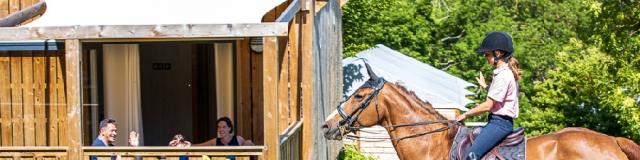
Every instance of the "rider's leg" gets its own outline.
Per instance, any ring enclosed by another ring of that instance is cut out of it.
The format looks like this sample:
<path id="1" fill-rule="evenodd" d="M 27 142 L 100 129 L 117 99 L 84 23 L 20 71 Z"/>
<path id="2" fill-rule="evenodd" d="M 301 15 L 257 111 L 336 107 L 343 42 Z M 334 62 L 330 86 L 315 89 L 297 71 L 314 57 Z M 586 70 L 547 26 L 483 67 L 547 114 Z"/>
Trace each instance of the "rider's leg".
<path id="1" fill-rule="evenodd" d="M 480 134 L 476 137 L 475 141 L 472 145 L 467 155 L 467 159 L 480 159 L 489 151 L 496 145 L 503 140 L 506 136 L 512 132 L 513 125 L 511 121 L 496 115 L 490 115 L 490 119 L 486 126 L 482 130 Z"/>

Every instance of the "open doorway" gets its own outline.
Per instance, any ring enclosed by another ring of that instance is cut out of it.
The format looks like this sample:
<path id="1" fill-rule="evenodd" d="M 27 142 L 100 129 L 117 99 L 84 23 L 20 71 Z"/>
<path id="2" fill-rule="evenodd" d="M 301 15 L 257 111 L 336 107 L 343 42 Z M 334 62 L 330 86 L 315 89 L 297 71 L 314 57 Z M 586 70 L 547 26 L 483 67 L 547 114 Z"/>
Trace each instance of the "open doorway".
<path id="1" fill-rule="evenodd" d="M 234 74 L 234 44 L 230 42 L 218 42 L 214 43 L 140 43 L 141 100 L 143 131 L 146 133 L 144 139 L 146 146 L 166 146 L 168 142 L 178 132 L 193 142 L 201 142 L 216 137 L 216 119 L 221 116 L 235 117 L 234 102 L 235 93 Z"/>
<path id="2" fill-rule="evenodd" d="M 236 85 L 235 81 L 236 73 L 236 41 L 208 41 L 204 42 L 152 42 L 121 44 L 87 44 L 83 56 L 85 63 L 83 67 L 85 86 L 85 104 L 92 104 L 83 110 L 87 121 L 83 126 L 85 133 L 92 136 L 85 136 L 86 145 L 96 138 L 98 122 L 105 118 L 112 118 L 117 120 L 119 136 L 116 145 L 123 146 L 127 144 L 126 139 L 128 131 L 136 131 L 141 133 L 141 145 L 148 146 L 166 146 L 173 136 L 178 133 L 182 134 L 189 140 L 195 143 L 202 142 L 217 136 L 215 120 L 222 116 L 227 116 L 236 122 Z"/>

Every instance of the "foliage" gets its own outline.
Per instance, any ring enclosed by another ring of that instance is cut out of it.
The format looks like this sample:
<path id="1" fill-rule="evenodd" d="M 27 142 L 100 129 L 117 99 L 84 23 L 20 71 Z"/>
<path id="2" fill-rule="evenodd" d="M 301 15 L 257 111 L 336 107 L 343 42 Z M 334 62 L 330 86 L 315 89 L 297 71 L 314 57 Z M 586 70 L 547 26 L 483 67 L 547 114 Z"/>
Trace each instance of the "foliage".
<path id="1" fill-rule="evenodd" d="M 365 155 L 364 153 L 359 152 L 357 146 L 355 145 L 345 145 L 343 149 L 344 150 L 341 150 L 340 154 L 337 159 L 346 160 L 375 160 L 377 159 L 369 155 Z"/>
<path id="2" fill-rule="evenodd" d="M 627 0 L 617 1 L 593 0 L 517 0 L 495 1 L 471 0 L 460 1 L 446 0 L 349 0 L 343 11 L 343 32 L 345 56 L 351 56 L 360 51 L 378 44 L 383 44 L 433 66 L 470 81 L 474 81 L 480 70 L 489 80 L 492 68 L 483 58 L 473 53 L 487 32 L 499 30 L 509 32 L 514 37 L 515 56 L 520 62 L 523 75 L 520 81 L 520 117 L 515 121 L 516 125 L 526 127 L 529 137 L 557 131 L 565 127 L 585 127 L 615 136 L 625 136 L 640 142 L 640 53 L 640 7 L 640 1 Z M 486 91 L 478 89 L 472 98 L 479 103 L 486 97 Z M 483 116 L 472 120 L 484 120 Z M 473 103 L 467 107 L 474 107 Z"/>

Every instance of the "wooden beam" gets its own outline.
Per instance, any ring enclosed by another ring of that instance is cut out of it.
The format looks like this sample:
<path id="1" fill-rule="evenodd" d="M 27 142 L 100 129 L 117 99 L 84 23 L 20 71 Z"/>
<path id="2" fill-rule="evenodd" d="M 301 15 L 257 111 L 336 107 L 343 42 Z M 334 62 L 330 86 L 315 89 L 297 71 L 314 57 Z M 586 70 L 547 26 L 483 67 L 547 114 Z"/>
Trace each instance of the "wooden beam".
<path id="1" fill-rule="evenodd" d="M 14 27 L 0 28 L 0 40 L 30 40 L 53 39 L 94 39 L 117 38 L 194 38 L 221 37 L 251 37 L 274 36 L 287 36 L 288 23 L 284 22 L 270 22 L 268 23 L 244 24 L 180 24 L 170 25 L 166 24 L 150 25 L 103 25 L 81 26 L 57 26 L 35 27 Z"/>
<path id="2" fill-rule="evenodd" d="M 289 53 L 287 50 L 288 37 L 278 37 L 277 43 L 278 45 L 278 64 L 279 68 L 278 70 L 279 74 L 277 84 L 278 82 L 278 108 L 279 124 L 278 133 L 284 132 L 286 128 L 288 128 L 291 121 L 290 113 L 290 109 L 291 105 L 290 105 L 289 83 L 290 78 L 289 65 Z"/>
<path id="3" fill-rule="evenodd" d="M 279 125 L 278 99 L 278 48 L 277 37 L 265 37 L 263 45 L 264 46 L 263 53 L 263 73 L 264 113 L 264 139 L 266 148 L 264 152 L 264 158 L 270 160 L 279 160 L 279 136 L 278 127 Z"/>
<path id="4" fill-rule="evenodd" d="M 290 65 L 289 69 L 290 79 L 290 99 L 291 97 L 290 104 L 292 106 L 291 113 L 293 119 L 294 117 L 293 121 L 301 121 L 300 110 L 300 105 L 299 100 L 301 99 L 299 95 L 300 75 L 300 71 L 299 45 L 300 37 L 299 39 L 300 27 L 300 16 L 296 16 L 293 21 L 290 22 L 289 35 L 289 41 Z"/>
<path id="5" fill-rule="evenodd" d="M 3 19 L 0 20 L 0 27 L 11 27 L 16 26 L 36 16 L 41 15 L 45 12 L 46 8 L 46 4 L 44 1 L 40 1 L 34 5 L 27 8 L 23 9 L 8 16 Z"/>
<path id="6" fill-rule="evenodd" d="M 276 20 L 276 22 L 290 22 L 294 17 L 300 10 L 300 4 L 299 0 L 293 0 L 285 10 Z"/>
<path id="7" fill-rule="evenodd" d="M 301 68 L 301 87 L 303 122 L 303 136 L 302 153 L 303 159 L 313 159 L 313 148 L 314 144 L 313 122 L 313 101 L 314 96 L 313 89 L 314 84 L 313 69 L 313 34 L 314 14 L 315 12 L 314 5 L 308 5 L 308 3 L 314 4 L 314 0 L 302 0 L 307 2 L 302 4 L 307 4 L 309 8 L 300 14 L 302 19 L 301 22 L 302 24 L 300 32 L 301 40 L 300 44 Z"/>
<path id="8" fill-rule="evenodd" d="M 67 104 L 67 115 L 68 113 L 67 128 L 68 144 L 69 148 L 68 153 L 68 159 L 81 159 L 82 155 L 81 118 L 82 109 L 81 102 L 81 84 L 80 86 L 81 78 L 81 59 L 82 43 L 77 39 L 65 40 L 65 50 L 66 52 L 65 57 L 66 67 L 65 76 Z"/>

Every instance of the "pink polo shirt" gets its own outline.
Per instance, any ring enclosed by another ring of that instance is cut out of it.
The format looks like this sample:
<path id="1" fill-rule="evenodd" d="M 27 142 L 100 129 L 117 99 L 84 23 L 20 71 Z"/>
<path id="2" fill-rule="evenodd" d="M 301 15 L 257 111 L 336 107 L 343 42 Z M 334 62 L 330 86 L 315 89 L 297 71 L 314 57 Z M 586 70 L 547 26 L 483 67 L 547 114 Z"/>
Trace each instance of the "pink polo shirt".
<path id="1" fill-rule="evenodd" d="M 517 118 L 519 113 L 518 87 L 518 84 L 511 70 L 508 66 L 508 64 L 505 64 L 493 70 L 493 77 L 492 82 L 489 88 L 488 97 L 492 99 L 496 102 L 490 110 L 493 114 L 507 116 L 514 118 Z"/>

